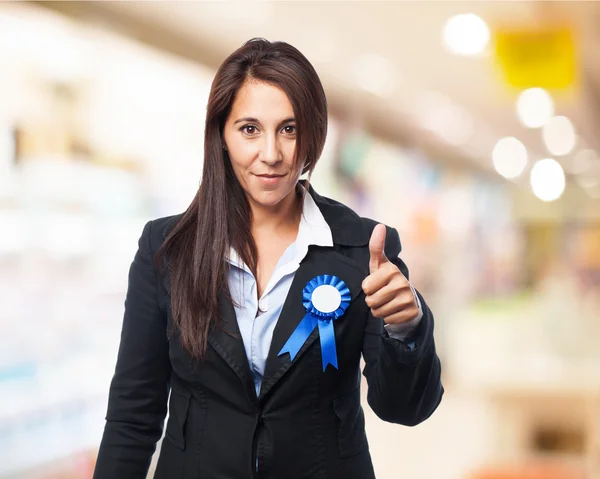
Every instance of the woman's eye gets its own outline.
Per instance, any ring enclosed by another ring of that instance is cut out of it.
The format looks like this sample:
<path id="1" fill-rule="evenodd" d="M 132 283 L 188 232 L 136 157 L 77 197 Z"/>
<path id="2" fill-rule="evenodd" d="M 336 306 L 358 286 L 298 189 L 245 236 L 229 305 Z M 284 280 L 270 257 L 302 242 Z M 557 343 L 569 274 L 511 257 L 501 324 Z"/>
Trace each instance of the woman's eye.
<path id="1" fill-rule="evenodd" d="M 296 126 L 292 125 L 288 125 L 283 128 L 283 129 L 286 134 L 292 134 L 296 133 Z"/>
<path id="2" fill-rule="evenodd" d="M 245 125 L 242 129 L 243 132 L 249 135 L 253 135 L 257 133 L 257 129 L 256 126 L 252 125 Z"/>

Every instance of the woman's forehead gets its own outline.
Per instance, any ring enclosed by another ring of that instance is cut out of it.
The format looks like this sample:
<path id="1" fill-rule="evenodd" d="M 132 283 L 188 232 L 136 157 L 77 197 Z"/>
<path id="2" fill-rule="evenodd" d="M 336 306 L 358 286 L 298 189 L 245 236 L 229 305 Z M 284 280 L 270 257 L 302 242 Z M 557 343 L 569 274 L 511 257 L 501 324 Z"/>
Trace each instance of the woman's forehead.
<path id="1" fill-rule="evenodd" d="M 246 117 L 254 118 L 261 122 L 273 122 L 277 123 L 294 115 L 293 108 L 285 92 L 280 88 L 276 86 L 265 82 L 253 81 L 246 81 L 239 90 L 235 98 L 232 106 L 231 115 L 234 121 L 239 118 Z"/>

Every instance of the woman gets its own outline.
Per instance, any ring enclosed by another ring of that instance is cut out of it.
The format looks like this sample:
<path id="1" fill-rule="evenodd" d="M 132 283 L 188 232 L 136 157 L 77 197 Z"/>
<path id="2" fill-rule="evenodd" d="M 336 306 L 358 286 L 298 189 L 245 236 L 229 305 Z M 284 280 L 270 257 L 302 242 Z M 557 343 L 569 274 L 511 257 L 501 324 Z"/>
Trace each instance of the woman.
<path id="1" fill-rule="evenodd" d="M 95 471 L 94 479 L 144 479 L 163 426 L 169 396 L 169 416 L 156 470 L 155 479 L 321 478 L 364 479 L 374 478 L 360 402 L 360 357 L 364 356 L 369 405 L 382 420 L 412 426 L 431 416 L 441 399 L 440 365 L 433 342 L 433 316 L 421 296 L 409 285 L 407 268 L 398 257 L 401 248 L 397 230 L 360 217 L 346 206 L 317 194 L 307 181 L 298 180 L 302 173 L 312 174 L 324 145 L 327 128 L 326 98 L 316 71 L 299 51 L 286 43 L 253 39 L 229 56 L 218 70 L 211 89 L 206 118 L 203 179 L 196 197 L 184 214 L 152 221 L 145 226 L 130 272 L 119 355 L 110 390 L 107 420 Z"/>

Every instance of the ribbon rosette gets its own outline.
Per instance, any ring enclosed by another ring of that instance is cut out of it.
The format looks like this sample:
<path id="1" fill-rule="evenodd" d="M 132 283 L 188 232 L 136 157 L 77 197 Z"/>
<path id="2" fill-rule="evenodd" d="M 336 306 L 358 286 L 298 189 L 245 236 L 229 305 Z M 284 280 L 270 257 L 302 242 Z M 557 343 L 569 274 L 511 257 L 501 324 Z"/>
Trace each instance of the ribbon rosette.
<path id="1" fill-rule="evenodd" d="M 278 354 L 279 356 L 289 351 L 292 362 L 317 325 L 318 326 L 322 355 L 323 372 L 330 363 L 337 369 L 338 365 L 333 321 L 343 315 L 351 300 L 351 293 L 344 281 L 333 275 L 326 274 L 315 277 L 307 283 L 302 292 L 304 306 L 307 313 Z"/>

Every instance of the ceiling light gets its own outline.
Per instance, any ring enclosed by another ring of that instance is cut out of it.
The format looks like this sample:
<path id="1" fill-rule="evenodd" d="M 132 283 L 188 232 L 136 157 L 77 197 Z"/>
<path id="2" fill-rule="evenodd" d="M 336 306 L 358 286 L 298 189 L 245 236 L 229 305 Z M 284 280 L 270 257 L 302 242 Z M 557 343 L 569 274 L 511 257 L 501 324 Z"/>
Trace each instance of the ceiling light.
<path id="1" fill-rule="evenodd" d="M 543 140 L 548 150 L 552 155 L 561 156 L 568 154 L 572 151 L 576 144 L 576 136 L 574 127 L 571 121 L 566 116 L 555 116 L 543 127 Z"/>
<path id="2" fill-rule="evenodd" d="M 526 148 L 521 141 L 513 137 L 507 137 L 498 141 L 493 151 L 492 157 L 494 166 L 497 172 L 504 177 L 510 179 L 520 176 L 527 164 L 528 157 Z"/>
<path id="3" fill-rule="evenodd" d="M 453 54 L 466 56 L 480 54 L 485 50 L 490 38 L 490 32 L 488 27 L 484 20 L 475 14 L 468 13 L 454 16 L 447 20 L 443 28 L 443 33 L 442 37 L 444 46 Z"/>
<path id="4" fill-rule="evenodd" d="M 559 198 L 565 190 L 565 177 L 564 172 L 560 164 L 555 159 L 544 159 L 536 162 L 531 171 L 530 182 L 532 190 L 536 197 L 547 202 L 553 201 Z"/>
<path id="5" fill-rule="evenodd" d="M 554 114 L 554 103 L 549 93 L 545 90 L 541 88 L 532 88 L 524 91 L 520 94 L 517 103 L 517 114 L 522 124 L 529 128 L 539 128 L 548 123 Z"/>

